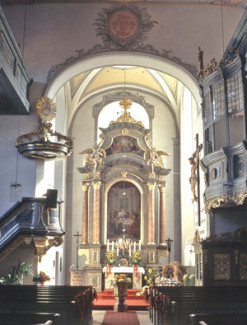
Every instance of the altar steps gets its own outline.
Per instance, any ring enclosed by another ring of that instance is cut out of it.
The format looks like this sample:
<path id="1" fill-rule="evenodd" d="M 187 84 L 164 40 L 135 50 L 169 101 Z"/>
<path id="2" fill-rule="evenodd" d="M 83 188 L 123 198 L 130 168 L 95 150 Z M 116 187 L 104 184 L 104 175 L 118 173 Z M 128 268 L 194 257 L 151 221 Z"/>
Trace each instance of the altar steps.
<path id="1" fill-rule="evenodd" d="M 97 295 L 97 301 L 94 301 L 93 308 L 93 310 L 113 310 L 115 304 L 117 300 L 114 296 L 113 291 L 114 293 L 113 289 L 106 289 L 102 292 L 98 292 Z M 144 298 L 143 294 L 139 295 L 136 294 L 141 292 L 141 290 L 131 289 L 130 288 L 127 292 L 127 296 L 125 300 L 129 310 L 147 310 L 148 305 L 144 299 Z"/>

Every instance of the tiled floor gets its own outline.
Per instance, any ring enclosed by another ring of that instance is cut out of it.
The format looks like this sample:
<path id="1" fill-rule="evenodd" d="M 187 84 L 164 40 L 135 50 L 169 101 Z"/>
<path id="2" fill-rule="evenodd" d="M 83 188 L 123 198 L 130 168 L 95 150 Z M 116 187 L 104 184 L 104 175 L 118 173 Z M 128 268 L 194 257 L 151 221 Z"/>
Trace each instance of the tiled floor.
<path id="1" fill-rule="evenodd" d="M 137 316 L 141 325 L 152 325 L 152 323 L 149 319 L 148 311 L 137 311 Z M 93 321 L 92 325 L 100 325 L 102 322 L 104 317 L 105 311 L 99 310 L 94 310 L 93 313 Z M 121 313 L 119 313 L 119 317 L 121 317 Z"/>

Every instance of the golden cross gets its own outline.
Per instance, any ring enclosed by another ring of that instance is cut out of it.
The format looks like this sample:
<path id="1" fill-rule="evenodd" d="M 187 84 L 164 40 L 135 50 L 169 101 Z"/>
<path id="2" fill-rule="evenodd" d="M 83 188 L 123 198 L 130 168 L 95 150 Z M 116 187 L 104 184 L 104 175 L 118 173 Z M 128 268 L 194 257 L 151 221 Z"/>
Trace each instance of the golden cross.
<path id="1" fill-rule="evenodd" d="M 127 108 L 128 110 L 132 104 L 130 99 L 125 97 L 124 98 L 120 100 L 120 106 L 123 107 L 125 112 L 127 112 Z"/>

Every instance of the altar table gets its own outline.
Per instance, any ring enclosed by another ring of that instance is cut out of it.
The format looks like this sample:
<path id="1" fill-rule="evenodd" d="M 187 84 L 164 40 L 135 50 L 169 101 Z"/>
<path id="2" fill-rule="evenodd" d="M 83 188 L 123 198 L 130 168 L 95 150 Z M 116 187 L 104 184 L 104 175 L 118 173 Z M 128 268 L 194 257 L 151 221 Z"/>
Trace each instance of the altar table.
<path id="1" fill-rule="evenodd" d="M 114 288 L 113 284 L 114 282 L 114 278 L 116 273 L 123 273 L 127 275 L 128 277 L 128 274 L 133 274 L 133 267 L 129 266 L 121 266 L 117 267 L 115 266 L 111 268 L 111 274 L 108 274 L 107 278 L 105 275 L 105 288 L 107 289 Z M 133 277 L 132 281 L 133 283 L 133 289 L 141 289 L 142 287 L 142 276 L 145 272 L 144 268 L 142 267 L 138 267 L 138 278 L 134 276 Z M 103 268 L 103 273 L 107 272 L 106 271 L 106 267 Z"/>

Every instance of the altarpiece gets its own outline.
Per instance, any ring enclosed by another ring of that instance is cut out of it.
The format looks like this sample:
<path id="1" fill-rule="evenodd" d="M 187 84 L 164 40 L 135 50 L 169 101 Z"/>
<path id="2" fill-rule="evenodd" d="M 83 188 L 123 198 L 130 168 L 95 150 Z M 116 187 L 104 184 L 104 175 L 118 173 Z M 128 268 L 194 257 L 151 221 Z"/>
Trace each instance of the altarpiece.
<path id="1" fill-rule="evenodd" d="M 106 253 L 110 246 L 114 250 L 118 242 L 128 239 L 129 243 L 128 248 L 132 245 L 130 249 L 119 249 L 114 267 L 121 267 L 120 261 L 125 260 L 125 266 L 130 265 L 131 255 L 136 247 L 141 249 L 141 274 L 145 267 L 158 267 L 161 255 L 166 256 L 168 252 L 165 238 L 166 234 L 166 206 L 165 199 L 166 177 L 171 171 L 165 168 L 162 156 L 169 155 L 165 152 L 157 150 L 152 141 L 149 129 L 145 129 L 142 123 L 133 119 L 127 109 L 131 107 L 131 102 L 127 97 L 119 101 L 124 110 L 121 116 L 115 121 L 111 122 L 107 128 L 101 129 L 101 142 L 94 147 L 82 151 L 83 159 L 83 167 L 77 168 L 82 176 L 82 238 L 79 251 L 87 255 L 88 261 L 84 270 L 84 285 L 90 284 L 101 290 L 104 286 L 104 277 L 102 277 L 102 271 L 106 265 Z M 141 286 L 141 282 L 135 286 Z"/>

